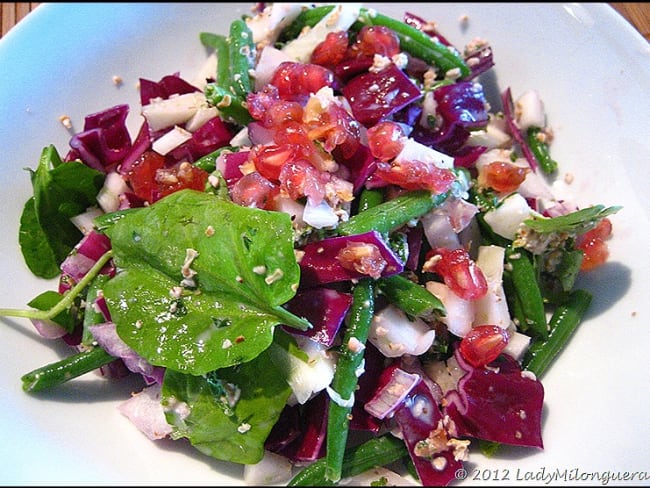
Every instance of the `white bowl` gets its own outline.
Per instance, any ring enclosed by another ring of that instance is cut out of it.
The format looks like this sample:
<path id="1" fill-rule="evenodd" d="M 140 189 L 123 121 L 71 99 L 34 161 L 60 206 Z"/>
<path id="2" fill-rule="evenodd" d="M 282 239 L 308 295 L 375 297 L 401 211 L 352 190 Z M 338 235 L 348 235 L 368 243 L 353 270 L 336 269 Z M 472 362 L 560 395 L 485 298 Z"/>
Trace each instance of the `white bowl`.
<path id="1" fill-rule="evenodd" d="M 602 485 L 597 477 L 644 471 L 646 479 L 639 481 L 639 474 L 629 483 L 647 484 L 650 428 L 647 416 L 650 331 L 647 295 L 650 192 L 644 179 L 650 176 L 650 45 L 607 4 L 490 4 L 387 3 L 367 5 L 397 18 L 406 10 L 437 22 L 442 33 L 459 47 L 478 36 L 492 42 L 496 67 L 482 79 L 495 104 L 499 91 L 510 85 L 515 96 L 532 87 L 542 95 L 555 136 L 552 152 L 562 171 L 575 177 L 571 186 L 558 179 L 557 191 L 573 195 L 583 205 L 600 203 L 625 207 L 611 218 L 614 226 L 609 263 L 581 279 L 579 285 L 594 292 L 593 305 L 579 330 L 543 379 L 546 394 L 543 428 L 545 450 L 506 449 L 490 460 L 473 450 L 465 484 L 542 484 L 556 475 L 555 485 L 580 480 Z M 197 35 L 201 31 L 226 33 L 231 20 L 248 11 L 252 4 L 133 3 L 81 4 L 42 4 L 0 41 L 0 108 L 0 167 L 2 212 L 0 306 L 20 308 L 54 283 L 33 278 L 23 263 L 18 244 L 19 216 L 31 190 L 27 167 L 35 168 L 42 148 L 52 143 L 65 155 L 70 134 L 60 123 L 59 116 L 68 115 L 76 129 L 82 126 L 84 116 L 122 102 L 138 107 L 137 78 L 157 79 L 176 71 L 190 80 L 207 57 Z M 66 352 L 39 338 L 27 320 L 3 319 L 0 325 L 2 404 L 0 412 L 0 480 L 5 484 L 89 485 L 228 485 L 242 483 L 242 467 L 210 459 L 182 441 L 148 441 L 115 407 L 129 396 L 135 382 L 100 382 L 91 373 L 52 393 L 28 394 L 21 390 L 20 375 L 58 359 Z M 139 124 L 137 110 L 129 115 L 130 128 Z M 123 78 L 120 86 L 113 84 L 114 75 Z"/>

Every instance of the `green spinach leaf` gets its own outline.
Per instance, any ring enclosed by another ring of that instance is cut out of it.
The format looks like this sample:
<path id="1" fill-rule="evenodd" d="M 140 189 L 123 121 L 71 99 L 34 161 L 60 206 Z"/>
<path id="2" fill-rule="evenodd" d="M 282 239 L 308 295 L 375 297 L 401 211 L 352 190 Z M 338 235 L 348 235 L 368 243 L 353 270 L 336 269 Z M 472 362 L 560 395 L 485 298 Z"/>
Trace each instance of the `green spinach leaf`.
<path id="1" fill-rule="evenodd" d="M 104 285 L 103 292 L 120 336 L 124 342 L 152 364 L 194 375 L 198 375 L 251 360 L 272 344 L 274 325 L 283 324 L 304 329 L 310 326 L 309 322 L 292 314 L 281 306 L 293 297 L 297 288 L 300 270 L 294 254 L 292 226 L 288 214 L 243 207 L 209 194 L 191 190 L 183 190 L 165 197 L 149 207 L 125 215 L 105 230 L 111 241 L 118 274 Z"/>
<path id="2" fill-rule="evenodd" d="M 97 205 L 96 197 L 104 182 L 105 174 L 93 169 L 78 161 L 63 162 L 54 146 L 50 145 L 43 149 L 37 169 L 29 170 L 33 189 L 33 196 L 25 204 L 21 218 L 19 234 L 19 241 L 26 264 L 35 275 L 44 278 L 53 278 L 60 272 L 59 266 L 83 235 L 69 219 L 84 212 L 89 208 Z"/>
<path id="3" fill-rule="evenodd" d="M 264 455 L 264 442 L 278 419 L 291 392 L 286 380 L 284 370 L 274 363 L 269 352 L 265 351 L 251 361 L 235 366 L 218 370 L 202 376 L 193 376 L 169 370 L 166 371 L 162 391 L 162 401 L 167 421 L 173 427 L 172 438 L 188 438 L 192 445 L 204 454 L 219 459 L 244 464 L 258 463 Z"/>

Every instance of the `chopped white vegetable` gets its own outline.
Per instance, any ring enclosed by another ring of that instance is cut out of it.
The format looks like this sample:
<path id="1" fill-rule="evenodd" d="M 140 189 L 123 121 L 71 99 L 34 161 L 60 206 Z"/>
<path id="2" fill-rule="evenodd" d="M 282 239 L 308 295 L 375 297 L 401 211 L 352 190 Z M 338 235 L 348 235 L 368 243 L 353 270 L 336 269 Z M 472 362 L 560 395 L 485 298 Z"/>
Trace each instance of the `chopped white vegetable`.
<path id="1" fill-rule="evenodd" d="M 489 246 L 480 246 L 478 252 L 476 263 L 483 273 L 486 279 L 488 287 L 486 295 L 476 300 L 475 301 L 475 314 L 473 326 L 484 325 L 496 325 L 505 329 L 510 325 L 511 320 L 502 280 L 504 263 L 505 248 L 499 246 L 491 245 Z"/>
<path id="2" fill-rule="evenodd" d="M 530 346 L 531 338 L 530 336 L 514 331 L 510 336 L 508 343 L 502 352 L 509 355 L 518 361 L 522 360 L 524 355 Z"/>
<path id="3" fill-rule="evenodd" d="M 308 224 L 317 229 L 334 227 L 338 224 L 339 218 L 332 207 L 324 200 L 315 206 L 310 198 L 308 198 L 303 212 L 303 221 Z"/>
<path id="4" fill-rule="evenodd" d="M 94 227 L 93 220 L 104 213 L 102 209 L 95 207 L 91 207 L 81 214 L 71 217 L 70 220 L 84 235 L 88 234 Z"/>
<path id="5" fill-rule="evenodd" d="M 539 93 L 535 90 L 528 90 L 521 95 L 514 103 L 515 112 L 514 114 L 517 125 L 522 131 L 526 131 L 529 127 L 536 127 L 543 128 L 545 125 L 545 116 L 544 105 Z"/>
<path id="6" fill-rule="evenodd" d="M 401 151 L 395 159 L 396 162 L 405 161 L 412 161 L 416 160 L 425 163 L 444 169 L 449 169 L 453 168 L 454 158 L 416 141 L 411 138 L 404 139 L 404 145 Z"/>
<path id="7" fill-rule="evenodd" d="M 152 131 L 157 131 L 177 125 L 182 125 L 192 118 L 199 108 L 207 106 L 207 102 L 205 96 L 202 92 L 194 92 L 186 94 L 173 95 L 166 99 L 152 99 L 149 104 L 142 107 L 142 114 L 148 122 L 149 126 Z"/>
<path id="8" fill-rule="evenodd" d="M 475 314 L 473 301 L 463 299 L 454 293 L 448 286 L 443 283 L 430 281 L 425 284 L 426 289 L 435 296 L 443 303 L 446 312 L 445 316 L 440 319 L 446 325 L 450 332 L 457 336 L 462 338 L 471 330 Z"/>
<path id="9" fill-rule="evenodd" d="M 513 193 L 504 199 L 500 205 L 484 214 L 484 220 L 492 229 L 495 233 L 509 240 L 515 240 L 517 232 L 521 224 L 526 220 L 532 217 L 535 213 L 530 207 L 524 197 L 518 193 Z"/>
<path id="10" fill-rule="evenodd" d="M 119 195 L 130 190 L 124 178 L 119 173 L 112 171 L 107 174 L 103 186 L 98 193 L 97 200 L 100 206 L 104 212 L 109 213 L 118 210 L 120 204 Z"/>
<path id="11" fill-rule="evenodd" d="M 160 155 L 164 156 L 185 142 L 192 138 L 192 134 L 181 127 L 176 126 L 152 143 L 152 149 Z"/>
<path id="12" fill-rule="evenodd" d="M 427 351 L 435 339 L 435 331 L 421 319 L 410 320 L 403 311 L 391 304 L 375 314 L 370 326 L 368 340 L 387 357 L 398 357 L 408 354 L 417 356 Z"/>

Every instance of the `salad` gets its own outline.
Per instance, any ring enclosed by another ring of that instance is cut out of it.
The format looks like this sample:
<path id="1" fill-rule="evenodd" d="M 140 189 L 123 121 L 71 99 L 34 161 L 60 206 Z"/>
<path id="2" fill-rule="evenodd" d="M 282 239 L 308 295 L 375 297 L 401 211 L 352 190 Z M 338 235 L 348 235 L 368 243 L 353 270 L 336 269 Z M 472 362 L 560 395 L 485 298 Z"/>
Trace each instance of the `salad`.
<path id="1" fill-rule="evenodd" d="M 141 107 L 117 105 L 87 116 L 83 129 L 73 135 L 65 152 L 46 145 L 31 178 L 34 194 L 25 204 L 18 235 L 26 265 L 37 277 L 58 279 L 58 288 L 36 296 L 25 310 L 0 309 L 0 315 L 29 318 L 42 336 L 71 345 L 72 355 L 22 376 L 24 391 L 36 393 L 93 371 L 110 378 L 140 375 L 143 387 L 119 408 L 149 439 L 186 439 L 204 455 L 245 465 L 246 481 L 315 485 L 332 484 L 376 467 L 403 462 L 405 471 L 425 485 L 449 485 L 472 449 L 492 452 L 504 444 L 543 449 L 541 422 L 544 390 L 540 379 L 580 322 L 591 301 L 590 291 L 574 288 L 576 278 L 605 262 L 615 207 L 582 207 L 554 197 L 550 183 L 560 172 L 549 151 L 554 137 L 537 90 L 514 94 L 504 86 L 499 109 L 489 105 L 479 78 L 496 64 L 489 42 L 478 39 L 460 49 L 450 44 L 432 22 L 408 11 L 398 20 L 357 4 L 257 4 L 247 17 L 232 20 L 229 33 L 201 32 L 198 40 L 210 51 L 204 83 L 192 84 L 175 72 L 158 80 L 140 79 Z M 139 132 L 130 134 L 124 120 L 134 108 L 143 115 Z"/>

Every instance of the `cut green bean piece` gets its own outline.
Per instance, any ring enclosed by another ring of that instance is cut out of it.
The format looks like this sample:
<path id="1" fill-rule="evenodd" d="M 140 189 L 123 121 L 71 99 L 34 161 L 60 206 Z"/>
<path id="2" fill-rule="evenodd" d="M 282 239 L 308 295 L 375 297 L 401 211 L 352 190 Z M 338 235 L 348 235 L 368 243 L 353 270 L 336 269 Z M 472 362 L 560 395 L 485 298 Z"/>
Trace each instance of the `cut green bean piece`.
<path id="1" fill-rule="evenodd" d="M 422 286 L 401 275 L 395 275 L 377 280 L 378 288 L 388 299 L 388 300 L 410 316 L 426 319 L 431 319 L 435 316 L 444 316 L 445 312 L 444 306 L 438 298 Z"/>
<path id="2" fill-rule="evenodd" d="M 379 466 L 384 466 L 409 456 L 405 443 L 391 434 L 385 434 L 379 437 L 373 438 L 357 446 L 349 448 L 345 451 L 342 467 L 342 478 L 348 478 L 365 472 Z M 334 486 L 335 483 L 325 478 L 326 458 L 322 458 L 303 469 L 289 481 L 288 486 Z"/>
<path id="3" fill-rule="evenodd" d="M 217 160 L 223 153 L 230 152 L 238 152 L 240 148 L 233 146 L 224 146 L 208 154 L 203 156 L 192 163 L 195 166 L 209 173 L 215 172 L 216 168 L 216 164 Z"/>
<path id="4" fill-rule="evenodd" d="M 520 325 L 524 331 L 530 331 L 534 336 L 539 337 L 545 340 L 548 336 L 548 330 L 544 303 L 542 295 L 537 279 L 537 276 L 529 252 L 522 248 L 515 248 L 507 245 L 505 253 L 506 270 L 504 274 L 508 273 L 512 283 L 512 286 L 521 306 L 521 311 L 523 315 L 523 321 Z"/>
<path id="5" fill-rule="evenodd" d="M 447 193 L 436 195 L 424 190 L 418 190 L 406 193 L 361 212 L 352 217 L 347 221 L 339 224 L 338 231 L 340 235 L 352 235 L 364 233 L 373 230 L 383 234 L 387 234 L 412 220 L 420 217 L 442 203 L 448 197 Z"/>
<path id="6" fill-rule="evenodd" d="M 401 49 L 415 57 L 423 60 L 429 64 L 437 66 L 444 74 L 453 69 L 458 69 L 462 78 L 470 75 L 471 71 L 460 54 L 455 50 L 435 40 L 427 34 L 412 26 L 400 21 L 366 8 L 361 8 L 358 23 L 370 26 L 378 25 L 389 28 L 399 37 Z"/>
<path id="7" fill-rule="evenodd" d="M 523 365 L 525 369 L 534 373 L 538 378 L 542 376 L 555 358 L 565 346 L 582 320 L 591 303 L 592 295 L 587 291 L 578 289 L 571 292 L 566 302 L 557 308 L 551 318 L 550 322 L 551 330 L 547 340 L 543 341 L 537 340 L 533 342 L 524 358 Z"/>
<path id="8" fill-rule="evenodd" d="M 280 34 L 277 39 L 281 42 L 287 42 L 298 37 L 304 29 L 313 27 L 328 14 L 329 14 L 336 5 L 323 5 L 312 8 L 304 9 Z"/>
<path id="9" fill-rule="evenodd" d="M 229 36 L 225 37 L 221 35 L 202 33 L 202 41 L 216 50 L 217 62 L 217 69 L 215 82 L 207 84 L 204 91 L 207 99 L 213 104 L 228 121 L 244 126 L 253 120 L 246 107 L 246 96 L 251 90 L 251 81 L 249 71 L 253 66 L 254 45 L 251 31 L 241 18 L 231 23 Z"/>
<path id="10" fill-rule="evenodd" d="M 542 171 L 548 174 L 554 173 L 558 167 L 558 163 L 551 158 L 548 144 L 543 139 L 539 137 L 541 130 L 539 127 L 530 127 L 527 131 L 527 142 L 530 148 L 538 162 Z"/>
<path id="11" fill-rule="evenodd" d="M 366 189 L 364 188 L 359 196 L 359 203 L 357 213 L 363 212 L 364 211 L 383 203 L 384 199 L 384 195 L 382 190 L 378 189 Z"/>
<path id="12" fill-rule="evenodd" d="M 336 366 L 334 377 L 331 384 L 332 395 L 337 395 L 336 399 L 332 398 L 329 403 L 326 442 L 326 456 L 325 478 L 330 481 L 338 482 L 342 475 L 342 465 L 349 432 L 349 416 L 354 400 L 354 395 L 358 382 L 358 371 L 361 366 L 364 356 L 364 350 L 374 312 L 374 282 L 370 279 L 362 279 L 353 288 L 353 301 L 348 317 L 348 323 L 345 331 Z"/>
<path id="13" fill-rule="evenodd" d="M 255 56 L 255 46 L 252 33 L 243 19 L 238 19 L 231 22 L 228 40 L 229 51 L 230 77 L 235 94 L 244 99 L 252 90 L 250 71 L 254 66 Z"/>
<path id="14" fill-rule="evenodd" d="M 23 390 L 27 392 L 37 392 L 57 386 L 109 363 L 116 359 L 99 346 L 92 349 L 81 352 L 63 359 L 57 362 L 49 364 L 25 374 L 21 377 Z"/>

